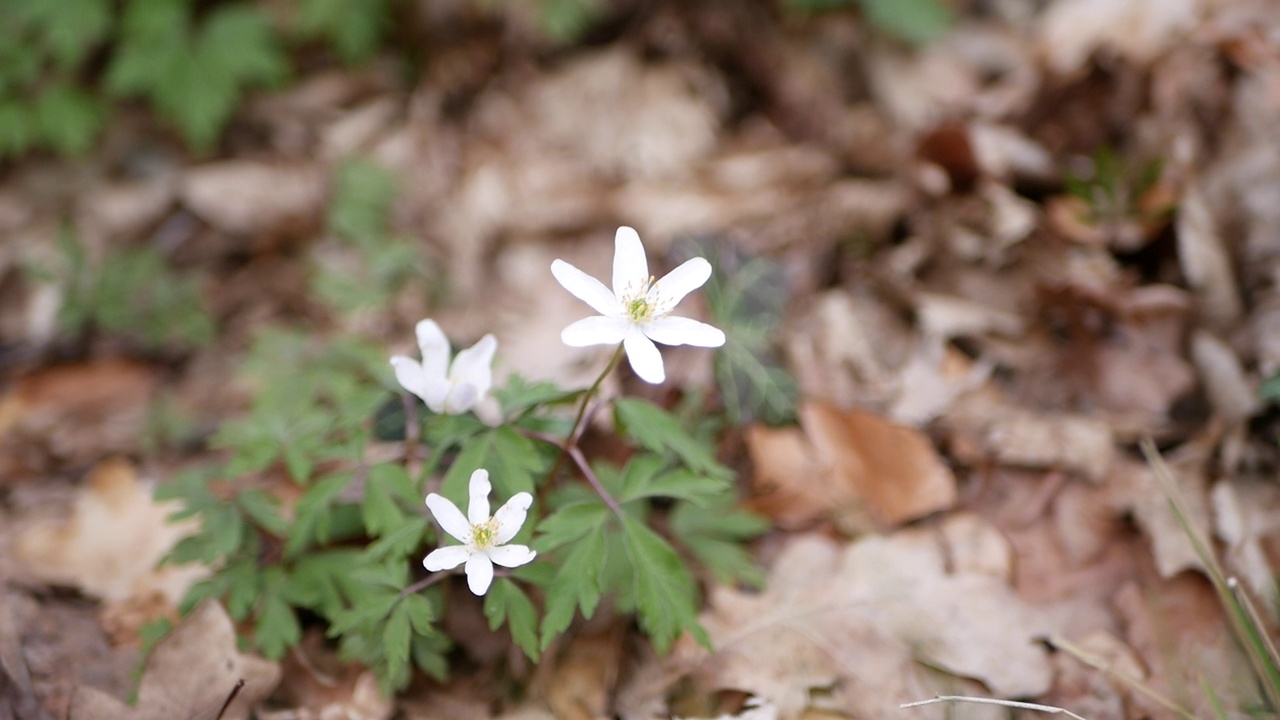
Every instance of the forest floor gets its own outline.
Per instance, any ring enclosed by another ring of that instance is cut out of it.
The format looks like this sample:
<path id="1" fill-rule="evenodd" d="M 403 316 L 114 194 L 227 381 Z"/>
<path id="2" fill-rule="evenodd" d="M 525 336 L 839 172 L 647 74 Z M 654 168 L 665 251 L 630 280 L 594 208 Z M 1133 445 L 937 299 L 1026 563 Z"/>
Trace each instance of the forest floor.
<path id="1" fill-rule="evenodd" d="M 280 680 L 226 713 L 279 720 L 660 717 L 826 718 L 995 717 L 1008 711 L 979 705 L 898 710 L 898 704 L 944 694 L 1013 698 L 1064 707 L 1092 720 L 1175 716 L 1120 674 L 1208 718 L 1207 685 L 1236 718 L 1264 706 L 1198 556 L 1139 446 L 1150 437 L 1167 458 L 1190 522 L 1275 623 L 1280 501 L 1276 376 L 1280 355 L 1280 3 L 1053 0 L 1041 3 L 960 3 L 953 28 L 918 48 L 882 36 L 849 11 L 795 16 L 755 3 L 632 3 L 574 47 L 550 49 L 531 39 L 516 12 L 478 18 L 442 2 L 412 68 L 386 57 L 356 68 L 322 67 L 243 105 L 218 152 L 196 157 L 143 113 L 115 123 L 98 149 L 78 163 L 31 156 L 0 169 L 0 718 L 64 718 L 85 686 L 125 700 L 136 686 L 143 626 L 174 611 L 201 568 L 153 566 L 187 530 L 164 521 L 172 509 L 150 495 L 178 472 L 220 456 L 210 441 L 222 421 L 245 415 L 254 391 L 237 374 L 259 330 L 285 325 L 317 337 L 351 336 L 405 353 L 415 321 L 431 316 L 464 345 L 492 331 L 502 348 L 497 372 L 584 388 L 604 364 L 599 348 L 571 348 L 553 340 L 586 310 L 549 273 L 555 257 L 607 278 L 615 228 L 636 227 L 655 267 L 671 268 L 694 247 L 716 249 L 722 273 L 761 259 L 772 269 L 749 291 L 781 300 L 782 316 L 758 350 L 796 383 L 795 422 L 771 423 L 754 407 L 721 439 L 721 460 L 737 471 L 744 503 L 774 527 L 751 548 L 769 578 L 764 590 L 709 586 L 701 619 L 715 649 L 682 641 L 665 657 L 649 651 L 625 615 L 583 622 L 537 665 L 517 667 L 519 702 L 493 691 L 494 667 L 513 662 L 505 634 L 485 634 L 478 611 L 453 625 L 461 661 L 447 683 L 418 678 L 402 695 L 382 697 L 368 672 L 338 663 L 318 626 L 279 664 L 240 654 L 224 617 L 201 612 L 190 645 L 142 682 L 174 689 L 197 687 L 218 662 Z M 331 219 L 340 177 L 354 156 L 393 179 L 383 249 L 343 242 Z M 726 403 L 707 350 L 668 351 L 666 391 L 626 376 L 613 388 L 668 403 L 697 392 Z M 230 688 L 205 688 L 178 720 L 213 718 Z M 115 717 L 161 718 L 141 705 Z"/>

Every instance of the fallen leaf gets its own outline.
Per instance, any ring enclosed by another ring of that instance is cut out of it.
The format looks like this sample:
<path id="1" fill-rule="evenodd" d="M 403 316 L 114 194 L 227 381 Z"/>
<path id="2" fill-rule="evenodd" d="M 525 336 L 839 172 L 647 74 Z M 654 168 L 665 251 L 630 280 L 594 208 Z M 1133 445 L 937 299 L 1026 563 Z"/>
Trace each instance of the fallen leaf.
<path id="1" fill-rule="evenodd" d="M 987 460 L 1008 466 L 1043 469 L 1059 469 L 1077 473 L 1092 482 L 1099 483 L 1106 477 L 1115 456 L 1114 438 L 1110 426 L 1104 421 L 1087 416 L 1064 413 L 1041 413 L 1007 404 L 998 397 L 972 395 L 958 401 L 953 411 L 946 415 L 947 424 L 954 430 L 953 443 L 962 448 L 968 439 L 957 436 L 971 435 L 976 446 L 961 455 L 976 451 L 981 457 L 964 457 L 964 461 L 978 463 Z"/>
<path id="2" fill-rule="evenodd" d="M 1052 70 L 1063 75 L 1079 72 L 1095 51 L 1104 48 L 1116 51 L 1134 62 L 1149 62 L 1193 28 L 1201 13 L 1200 2 L 1196 0 L 1135 0 L 1117 3 L 1110 0 L 1056 0 L 1042 15 L 1038 35 L 1038 48 Z"/>
<path id="3" fill-rule="evenodd" d="M 1122 502 L 1130 507 L 1139 526 L 1149 539 L 1157 570 L 1162 578 L 1171 578 L 1185 570 L 1203 568 L 1203 563 L 1171 507 L 1167 496 L 1152 469 L 1145 464 L 1125 460 L 1118 462 L 1109 479 Z M 1206 473 L 1207 451 L 1200 442 L 1191 442 L 1165 457 L 1190 525 L 1203 538 L 1210 538 L 1211 524 Z"/>
<path id="4" fill-rule="evenodd" d="M 1207 331 L 1199 330 L 1191 336 L 1191 356 L 1196 366 L 1201 382 L 1213 408 L 1219 417 L 1229 422 L 1239 422 L 1254 414 L 1261 406 L 1256 385 L 1248 378 L 1237 354 L 1228 344 Z"/>
<path id="5" fill-rule="evenodd" d="M 1230 330 L 1243 314 L 1243 306 L 1230 252 L 1222 235 L 1218 229 L 1217 221 L 1203 192 L 1197 186 L 1191 186 L 1184 193 L 1178 205 L 1176 228 L 1178 256 L 1183 273 L 1196 298 L 1199 312 L 1212 328 L 1225 331 Z"/>
<path id="6" fill-rule="evenodd" d="M 157 384 L 156 374 L 145 365 L 124 360 L 109 360 L 56 366 L 17 379 L 0 399 L 0 484 L 40 476 L 53 461 L 89 463 L 109 454 L 130 452 L 136 450 L 145 423 L 147 408 Z"/>
<path id="7" fill-rule="evenodd" d="M 798 411 L 802 429 L 753 426 L 746 437 L 754 468 L 752 506 L 788 527 L 802 526 L 822 518 L 852 520 L 866 510 L 881 525 L 897 525 L 952 506 L 956 499 L 955 479 L 927 438 L 917 430 L 891 423 L 871 413 L 855 410 L 841 410 L 821 402 L 805 401 Z"/>
<path id="8" fill-rule="evenodd" d="M 745 689 L 777 707 L 781 718 L 796 718 L 810 703 L 810 693 L 821 689 L 838 697 L 831 708 L 867 720 L 902 717 L 897 704 L 930 697 L 941 691 L 919 663 L 983 682 L 999 697 L 1034 696 L 1049 689 L 1051 676 L 1047 653 L 1034 641 L 1049 629 L 1037 611 L 1018 600 L 1008 585 L 1008 548 L 995 529 L 971 516 L 960 516 L 941 522 L 937 529 L 908 529 L 843 545 L 810 534 L 791 539 L 776 559 L 768 588 L 762 595 L 718 588 L 700 621 L 711 636 L 714 652 L 700 651 L 685 644 L 667 664 L 681 669 L 701 692 L 712 693 L 722 689 Z M 959 550 L 963 561 L 952 567 L 948 559 L 951 550 Z"/>
<path id="9" fill-rule="evenodd" d="M 193 522 L 170 523 L 167 518 L 175 509 L 174 504 L 153 501 L 151 484 L 140 478 L 134 465 L 123 458 L 108 458 L 94 467 L 67 520 L 43 518 L 29 521 L 17 536 L 15 552 L 29 577 L 44 583 L 74 586 L 111 604 L 158 593 L 175 606 L 192 583 L 208 571 L 198 567 L 156 566 L 160 559 L 180 538 L 192 532 Z"/>
<path id="10" fill-rule="evenodd" d="M 72 697 L 68 720 L 187 720 L 218 711 L 240 681 L 245 683 L 223 716 L 225 720 L 245 720 L 252 709 L 274 689 L 280 677 L 278 664 L 237 652 L 235 631 L 231 621 L 219 604 L 207 602 L 198 607 L 159 643 L 148 658 L 138 690 L 136 705 L 131 707 L 95 688 L 83 686 Z"/>
<path id="11" fill-rule="evenodd" d="M 226 233 L 256 237 L 295 233 L 314 226 L 318 223 L 327 191 L 327 176 L 315 164 L 277 165 L 250 161 L 235 160 L 208 164 L 187 170 L 182 178 L 179 193 L 182 202 L 197 216 Z"/>

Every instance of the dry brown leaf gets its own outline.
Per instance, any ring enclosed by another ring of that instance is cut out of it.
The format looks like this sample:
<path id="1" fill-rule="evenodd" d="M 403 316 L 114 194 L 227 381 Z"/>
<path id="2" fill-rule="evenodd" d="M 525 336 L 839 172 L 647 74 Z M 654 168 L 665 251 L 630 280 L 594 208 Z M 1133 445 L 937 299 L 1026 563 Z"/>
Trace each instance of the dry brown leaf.
<path id="1" fill-rule="evenodd" d="M 151 484 L 140 478 L 134 465 L 123 458 L 112 458 L 95 465 L 67 520 L 45 518 L 28 521 L 17 537 L 15 552 L 29 576 L 41 582 L 73 586 L 110 603 L 146 598 L 156 592 L 176 606 L 191 584 L 208 571 L 194 566 L 157 566 L 158 562 L 180 538 L 193 532 L 193 522 L 173 524 L 166 519 L 175 509 L 174 504 L 153 501 Z"/>
<path id="2" fill-rule="evenodd" d="M 194 214 L 222 231 L 235 235 L 272 235 L 297 231 L 317 225 L 327 192 L 326 174 L 314 164 L 278 165 L 250 161 L 232 160 L 190 168 L 182 177 L 179 193 L 182 201 Z"/>
<path id="3" fill-rule="evenodd" d="M 1176 227 L 1178 255 L 1183 273 L 1197 300 L 1199 313 L 1213 329 L 1224 331 L 1231 329 L 1243 314 L 1243 306 L 1230 252 L 1217 226 L 1217 221 L 1203 192 L 1193 185 L 1185 191 L 1179 203 Z"/>
<path id="4" fill-rule="evenodd" d="M 1173 511 L 1166 495 L 1153 470 L 1145 464 L 1123 460 L 1117 462 L 1108 480 L 1114 487 L 1119 502 L 1131 508 L 1137 522 L 1150 541 L 1157 570 L 1162 578 L 1170 578 L 1185 570 L 1203 568 L 1203 564 Z M 1210 538 L 1211 523 L 1206 472 L 1206 449 L 1198 441 L 1180 447 L 1166 457 L 1188 522 L 1202 538 Z"/>
<path id="5" fill-rule="evenodd" d="M 748 432 L 747 441 L 755 469 L 753 506 L 788 527 L 802 526 L 824 517 L 857 521 L 857 515 L 866 510 L 882 525 L 897 525 L 952 506 L 956 498 L 955 480 L 927 438 L 916 430 L 892 424 L 871 413 L 854 410 L 844 411 L 816 401 L 805 401 L 798 411 L 804 434 L 792 428 L 771 429 L 756 425 Z"/>
<path id="6" fill-rule="evenodd" d="M 1280 489 L 1271 480 L 1234 478 L 1215 483 L 1210 494 L 1213 512 L 1215 534 L 1225 543 L 1224 561 L 1263 602 L 1265 607 L 1275 607 L 1278 595 L 1275 579 L 1275 568 L 1280 566 Z"/>
<path id="7" fill-rule="evenodd" d="M 54 366 L 18 379 L 0 399 L 0 484 L 38 474 L 48 464 L 50 456 L 63 461 L 91 463 L 106 454 L 135 451 L 145 422 L 147 408 L 157 383 L 155 373 L 145 365 L 123 360 L 110 360 L 89 363 Z"/>
<path id="8" fill-rule="evenodd" d="M 609 704 L 611 691 L 615 686 L 622 658 L 623 644 L 615 626 L 602 632 L 579 635 L 573 639 L 560 657 L 549 678 L 546 693 L 547 704 L 558 720 L 591 720 L 609 716 Z"/>
<path id="9" fill-rule="evenodd" d="M 796 718 L 809 703 L 810 692 L 825 688 L 838 698 L 833 709 L 866 719 L 900 717 L 897 704 L 932 696 L 940 691 L 917 662 L 982 681 L 998 697 L 1033 696 L 1048 690 L 1051 677 L 1046 652 L 1034 642 L 1049 629 L 1035 610 L 1019 601 L 1008 586 L 1007 547 L 997 531 L 970 515 L 943 521 L 937 529 L 911 529 L 843 545 L 812 535 L 793 538 L 776 559 L 768 590 L 758 595 L 720 588 L 711 598 L 711 608 L 701 618 L 716 650 L 710 654 L 685 647 L 671 663 L 681 666 L 702 693 L 738 688 L 777 706 L 781 717 Z M 950 566 L 950 552 L 957 551 L 960 562 Z"/>
<path id="10" fill-rule="evenodd" d="M 281 675 L 278 664 L 237 652 L 235 631 L 231 621 L 219 604 L 207 602 L 198 607 L 158 644 L 149 657 L 138 689 L 136 706 L 131 707 L 93 687 L 81 686 L 72 699 L 67 720 L 183 720 L 217 712 L 240 680 L 245 683 L 223 716 L 226 720 L 245 720 L 255 706 L 273 690 Z"/>
<path id="11" fill-rule="evenodd" d="M 274 705 L 288 708 L 268 712 L 258 709 L 258 720 L 388 720 L 395 712 L 395 702 L 383 694 L 373 673 L 355 663 L 347 663 L 338 659 L 334 650 L 325 646 L 325 639 L 320 632 L 308 632 L 300 643 L 282 661 L 282 677 L 279 688 L 273 693 Z"/>
<path id="12" fill-rule="evenodd" d="M 1200 329 L 1193 334 L 1191 340 L 1191 355 L 1206 393 L 1217 415 L 1228 422 L 1238 422 L 1254 414 L 1261 404 L 1255 383 L 1248 378 L 1237 354 L 1229 345 L 1211 333 Z"/>
<path id="13" fill-rule="evenodd" d="M 1060 469 L 1077 473 L 1096 484 L 1106 477 L 1115 456 L 1114 438 L 1111 429 L 1106 422 L 1090 417 L 1065 413 L 1040 413 L 1009 405 L 997 397 L 972 395 L 957 402 L 955 410 L 946 416 L 948 425 L 958 432 L 955 441 L 963 454 L 977 452 L 983 457 L 965 457 L 967 461 L 980 462 L 985 458 L 1007 466 L 1043 469 Z M 975 448 L 967 448 L 966 442 L 974 442 Z"/>

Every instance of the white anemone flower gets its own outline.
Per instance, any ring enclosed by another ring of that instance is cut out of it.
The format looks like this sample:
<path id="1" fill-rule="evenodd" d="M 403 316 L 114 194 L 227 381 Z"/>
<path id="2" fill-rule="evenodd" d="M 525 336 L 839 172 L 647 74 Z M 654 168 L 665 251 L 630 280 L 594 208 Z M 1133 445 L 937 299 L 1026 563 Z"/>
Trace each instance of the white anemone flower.
<path id="1" fill-rule="evenodd" d="M 439 326 L 434 320 L 424 319 L 416 325 L 416 334 L 422 357 L 421 363 L 401 354 L 390 358 L 399 385 L 423 400 L 434 413 L 461 414 L 470 410 L 485 398 L 492 384 L 491 365 L 498 343 L 492 334 L 487 334 L 471 347 L 458 353 L 450 366 L 451 345 Z"/>
<path id="2" fill-rule="evenodd" d="M 471 476 L 469 483 L 469 507 L 465 517 L 454 503 L 433 492 L 426 497 L 426 504 L 443 530 L 464 544 L 437 548 L 424 558 L 423 565 L 429 571 L 452 569 L 464 563 L 469 588 L 476 596 L 484 595 L 490 586 L 494 575 L 494 563 L 510 569 L 531 562 L 537 553 L 525 545 L 506 545 L 520 530 L 532 501 L 531 493 L 521 492 L 513 496 L 493 516 L 489 515 L 489 495 L 491 487 L 487 470 L 478 468 Z"/>
<path id="3" fill-rule="evenodd" d="M 689 318 L 670 316 L 671 311 L 687 294 L 700 287 L 709 279 L 712 271 L 710 263 L 702 258 L 691 258 L 657 281 L 649 273 L 645 253 L 637 231 L 623 225 L 616 232 L 612 291 L 599 281 L 567 262 L 557 259 L 551 266 L 552 273 L 565 289 L 601 314 L 574 322 L 562 331 L 562 341 L 569 346 L 578 347 L 602 344 L 623 345 L 631 366 L 640 378 L 652 384 L 663 383 L 665 376 L 662 358 L 654 342 L 670 345 L 690 345 L 702 347 L 720 347 L 726 342 L 724 332 L 712 326 Z"/>

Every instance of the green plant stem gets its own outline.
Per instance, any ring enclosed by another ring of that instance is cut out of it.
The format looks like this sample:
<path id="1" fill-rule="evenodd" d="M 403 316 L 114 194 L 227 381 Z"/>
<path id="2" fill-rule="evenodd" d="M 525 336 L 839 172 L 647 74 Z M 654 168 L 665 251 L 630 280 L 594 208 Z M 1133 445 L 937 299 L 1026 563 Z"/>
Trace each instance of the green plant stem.
<path id="1" fill-rule="evenodd" d="M 610 360 L 591 386 L 585 391 L 579 404 L 575 419 L 569 433 L 563 441 L 539 433 L 529 432 L 529 436 L 559 445 L 560 449 L 555 462 L 546 477 L 548 481 L 554 478 L 562 467 L 566 456 L 573 460 L 589 483 L 606 504 L 618 517 L 622 517 L 621 507 L 608 493 L 590 468 L 577 444 L 584 430 L 584 420 L 587 416 L 587 409 L 605 379 L 617 366 L 623 354 L 623 346 L 619 344 Z"/>

